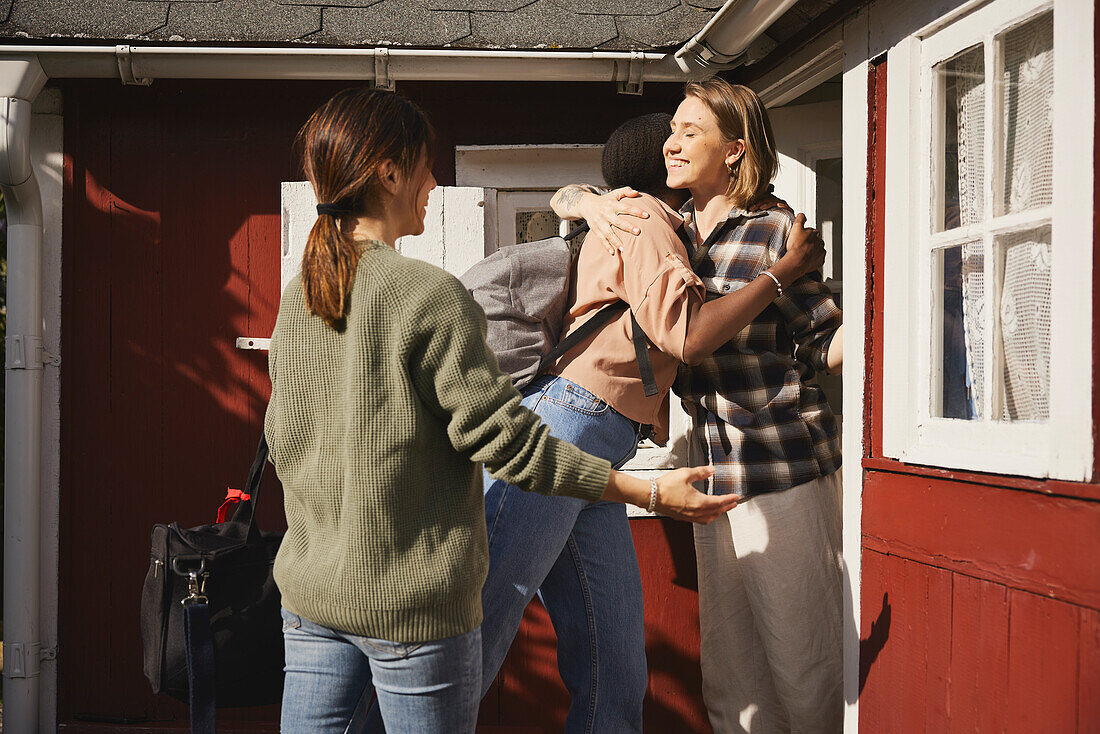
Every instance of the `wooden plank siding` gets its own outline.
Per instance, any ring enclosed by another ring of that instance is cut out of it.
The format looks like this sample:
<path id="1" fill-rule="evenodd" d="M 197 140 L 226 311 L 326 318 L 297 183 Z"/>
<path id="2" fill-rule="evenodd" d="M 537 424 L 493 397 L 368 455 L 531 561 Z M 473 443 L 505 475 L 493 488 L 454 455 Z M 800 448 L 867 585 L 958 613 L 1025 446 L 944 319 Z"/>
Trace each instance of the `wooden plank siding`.
<path id="1" fill-rule="evenodd" d="M 153 696 L 142 673 L 138 615 L 141 582 L 148 563 L 148 533 L 155 522 L 179 521 L 185 527 L 211 521 L 228 485 L 241 487 L 255 448 L 269 391 L 265 353 L 234 349 L 236 336 L 269 336 L 279 300 L 280 182 L 301 179 L 290 153 L 294 135 L 311 110 L 343 85 L 317 82 L 157 82 L 150 87 L 125 87 L 108 80 L 63 82 L 65 131 L 61 523 L 59 586 L 58 722 L 64 731 L 157 731 L 184 726 L 185 707 L 163 696 Z M 454 184 L 454 145 L 562 143 L 601 143 L 616 125 L 630 116 L 675 107 L 680 85 L 647 84 L 644 97 L 617 96 L 613 84 L 414 84 L 398 86 L 427 110 L 440 132 L 434 172 L 441 185 Z M 646 712 L 656 731 L 707 731 L 700 692 L 694 556 L 690 526 L 647 518 L 632 522 L 645 585 L 651 683 Z M 555 731 L 564 719 L 565 699 L 557 678 L 552 633 L 543 614 L 533 608 L 481 717 L 487 732 Z M 221 712 L 222 730 L 274 730 L 279 712 L 272 707 Z M 279 484 L 271 475 L 264 485 L 259 520 L 266 529 L 283 524 Z M 86 715 L 143 721 L 135 725 L 88 723 Z"/>
<path id="2" fill-rule="evenodd" d="M 868 82 L 869 115 L 868 258 L 867 312 L 869 341 L 862 507 L 862 559 L 859 730 L 863 732 L 1100 732 L 1100 572 L 1100 486 L 1041 480 L 912 466 L 882 456 L 881 429 L 883 390 L 882 272 L 885 247 L 881 210 L 885 140 L 875 132 L 884 129 L 886 63 L 873 63 Z M 1098 198 L 1095 240 L 1100 244 L 1100 202 Z M 1096 364 L 1094 359 L 1093 402 L 1096 406 Z"/>

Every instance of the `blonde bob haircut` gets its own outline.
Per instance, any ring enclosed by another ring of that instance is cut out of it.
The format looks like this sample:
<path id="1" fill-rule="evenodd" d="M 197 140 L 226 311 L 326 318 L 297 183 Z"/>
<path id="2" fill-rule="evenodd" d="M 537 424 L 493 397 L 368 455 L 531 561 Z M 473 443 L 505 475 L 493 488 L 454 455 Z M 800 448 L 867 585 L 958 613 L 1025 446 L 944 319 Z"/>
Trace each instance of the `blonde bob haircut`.
<path id="1" fill-rule="evenodd" d="M 744 208 L 752 204 L 766 192 L 778 169 L 778 160 L 771 124 L 764 105 L 756 94 L 747 87 L 730 83 L 718 77 L 712 77 L 702 81 L 687 83 L 684 91 L 685 97 L 693 97 L 704 103 L 717 120 L 720 133 L 727 142 L 743 139 L 745 147 L 744 154 L 732 167 L 726 195 L 736 207 Z"/>

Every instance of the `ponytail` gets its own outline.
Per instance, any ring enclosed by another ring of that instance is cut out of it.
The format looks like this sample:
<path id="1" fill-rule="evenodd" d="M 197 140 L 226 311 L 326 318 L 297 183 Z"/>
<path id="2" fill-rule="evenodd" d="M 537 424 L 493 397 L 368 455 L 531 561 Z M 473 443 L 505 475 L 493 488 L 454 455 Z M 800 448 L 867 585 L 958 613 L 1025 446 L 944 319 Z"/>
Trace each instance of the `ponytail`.
<path id="1" fill-rule="evenodd" d="M 367 202 L 375 199 L 377 167 L 385 160 L 392 160 L 403 174 L 410 174 L 425 155 L 430 156 L 435 142 L 434 130 L 420 107 L 397 94 L 375 89 L 348 89 L 339 92 L 314 112 L 298 134 L 304 172 L 312 185 L 318 202 L 318 218 L 309 234 L 302 263 L 302 284 L 307 308 L 334 329 L 342 329 L 350 301 L 355 275 L 361 252 L 360 248 L 342 234 L 338 221 L 340 217 L 367 214 Z"/>
<path id="2" fill-rule="evenodd" d="M 302 283 L 306 306 L 311 312 L 320 317 L 332 328 L 340 330 L 349 304 L 351 289 L 361 249 L 345 238 L 340 231 L 335 216 L 328 214 L 320 214 L 309 234 L 302 262 Z"/>

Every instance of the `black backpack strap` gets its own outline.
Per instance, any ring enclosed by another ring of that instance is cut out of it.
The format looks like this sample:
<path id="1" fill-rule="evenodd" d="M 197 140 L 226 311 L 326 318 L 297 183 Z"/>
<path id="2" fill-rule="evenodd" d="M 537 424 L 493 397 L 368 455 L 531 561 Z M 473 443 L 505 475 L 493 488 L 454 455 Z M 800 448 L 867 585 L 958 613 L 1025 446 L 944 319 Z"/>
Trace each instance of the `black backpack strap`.
<path id="1" fill-rule="evenodd" d="M 557 345 L 541 358 L 538 373 L 542 373 L 544 369 L 552 365 L 563 355 L 596 332 L 616 316 L 628 308 L 629 304 L 624 301 L 620 301 L 605 306 L 578 328 L 559 341 Z"/>
<path id="2" fill-rule="evenodd" d="M 542 357 L 538 370 L 539 374 L 580 343 L 589 337 L 629 307 L 625 301 L 619 301 L 603 308 L 583 324 L 564 338 L 549 352 Z M 632 332 L 632 339 L 645 395 L 649 397 L 656 395 L 658 391 L 653 370 L 648 351 L 648 338 L 631 312 Z"/>
<path id="3" fill-rule="evenodd" d="M 589 231 L 590 228 L 587 222 L 582 220 L 581 224 L 566 234 L 563 238 L 567 243 L 577 236 L 585 232 Z"/>
<path id="4" fill-rule="evenodd" d="M 561 340 L 552 350 L 541 358 L 537 374 L 541 374 L 547 367 L 553 364 L 561 357 L 601 328 L 617 315 L 630 306 L 624 300 L 604 307 L 581 326 Z M 658 391 L 652 366 L 648 352 L 647 337 L 631 312 L 632 335 L 637 361 L 645 395 L 649 397 L 656 395 Z M 567 242 L 582 233 L 589 231 L 589 224 L 582 220 L 582 224 L 567 234 L 564 238 Z"/>
<path id="5" fill-rule="evenodd" d="M 654 374 L 648 351 L 648 338 L 631 312 L 632 332 L 632 338 L 635 350 L 640 376 L 643 384 L 644 394 L 648 397 L 655 396 L 658 392 Z"/>

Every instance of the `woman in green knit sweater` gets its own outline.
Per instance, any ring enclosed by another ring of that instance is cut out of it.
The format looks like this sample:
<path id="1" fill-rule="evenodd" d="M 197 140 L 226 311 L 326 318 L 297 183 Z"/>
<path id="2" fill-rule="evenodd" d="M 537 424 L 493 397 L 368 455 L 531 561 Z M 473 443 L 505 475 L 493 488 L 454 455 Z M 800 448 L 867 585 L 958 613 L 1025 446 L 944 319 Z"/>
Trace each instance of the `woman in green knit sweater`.
<path id="1" fill-rule="evenodd" d="M 320 203 L 299 276 L 284 291 L 269 354 L 272 394 L 264 425 L 273 461 L 283 485 L 288 529 L 276 562 L 275 577 L 282 594 L 287 671 L 282 712 L 283 732 L 359 731 L 374 693 L 388 732 L 473 732 L 481 692 L 480 591 L 488 569 L 480 465 L 526 491 L 650 505 L 650 483 L 612 470 L 609 464 L 551 436 L 535 415 L 520 405 L 520 397 L 484 342 L 485 317 L 458 280 L 434 266 L 401 256 L 393 248 L 398 237 L 422 233 L 428 193 L 436 185 L 430 170 L 434 133 L 421 110 L 393 92 L 353 89 L 340 92 L 315 112 L 299 134 L 304 167 Z M 671 471 L 658 481 L 656 502 L 663 514 L 704 523 L 730 508 L 735 500 L 698 494 L 690 484 L 710 476 L 709 468 Z"/>

